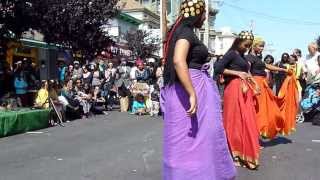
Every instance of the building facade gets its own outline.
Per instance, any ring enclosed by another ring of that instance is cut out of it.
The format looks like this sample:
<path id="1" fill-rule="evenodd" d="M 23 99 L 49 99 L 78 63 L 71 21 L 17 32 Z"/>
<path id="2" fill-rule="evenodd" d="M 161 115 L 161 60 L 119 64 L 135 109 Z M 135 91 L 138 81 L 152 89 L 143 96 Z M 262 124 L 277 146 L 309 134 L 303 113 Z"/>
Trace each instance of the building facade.
<path id="1" fill-rule="evenodd" d="M 155 10 L 156 7 L 159 7 L 160 0 L 149 0 L 151 1 L 145 0 L 120 0 L 118 5 L 120 8 L 122 13 L 124 13 L 137 19 L 141 22 L 138 29 L 143 30 L 150 34 L 150 37 L 154 37 L 158 39 L 159 38 L 161 34 L 160 27 L 160 17 L 159 12 Z M 159 51 L 152 53 L 156 56 L 160 56 L 160 49 Z M 157 43 L 161 44 L 160 43 L 161 38 L 156 44 Z M 153 11 L 151 7 L 155 7 Z"/>
<path id="2" fill-rule="evenodd" d="M 153 12 L 159 15 L 160 13 L 160 0 L 134 0 L 139 3 Z"/>
<path id="3" fill-rule="evenodd" d="M 104 31 L 108 33 L 108 34 L 115 42 L 120 43 L 125 43 L 125 41 L 124 37 L 127 32 L 134 31 L 138 30 L 139 27 L 143 22 L 125 13 L 123 13 L 121 12 L 118 16 L 110 20 L 109 21 L 106 25 L 103 26 Z"/>
<path id="4" fill-rule="evenodd" d="M 217 34 L 215 30 L 215 24 L 216 16 L 219 12 L 218 7 L 220 1 L 214 0 L 205 0 L 206 2 L 206 10 L 207 8 L 206 15 L 206 20 L 203 27 L 199 30 L 196 32 L 200 40 L 208 47 L 209 51 L 214 51 L 215 41 Z M 169 26 L 173 24 L 179 15 L 180 11 L 180 5 L 182 0 L 170 0 L 172 1 L 168 1 L 167 12 L 168 10 L 168 20 Z"/>
<path id="5" fill-rule="evenodd" d="M 215 35 L 213 38 L 214 40 L 209 42 L 211 43 L 210 45 L 214 50 L 214 54 L 217 55 L 224 55 L 229 49 L 232 45 L 236 37 L 235 33 L 232 32 L 230 27 L 224 27 L 223 29 L 222 27 L 220 31 L 215 31 Z"/>
<path id="6" fill-rule="evenodd" d="M 216 17 L 219 11 L 218 7 L 219 1 L 213 0 L 206 0 L 206 10 L 207 8 L 206 15 L 206 20 L 204 23 L 203 27 L 198 31 L 198 35 L 200 39 L 208 48 L 210 52 L 215 52 L 215 39 L 217 35 L 217 33 L 215 29 L 215 23 Z"/>
<path id="7" fill-rule="evenodd" d="M 139 27 L 139 29 L 145 29 L 143 30 L 150 29 L 160 29 L 160 18 L 159 14 L 156 13 L 146 7 L 135 0 L 120 0 L 119 4 L 121 11 L 122 12 L 127 14 L 141 21 L 142 21 L 142 23 Z"/>

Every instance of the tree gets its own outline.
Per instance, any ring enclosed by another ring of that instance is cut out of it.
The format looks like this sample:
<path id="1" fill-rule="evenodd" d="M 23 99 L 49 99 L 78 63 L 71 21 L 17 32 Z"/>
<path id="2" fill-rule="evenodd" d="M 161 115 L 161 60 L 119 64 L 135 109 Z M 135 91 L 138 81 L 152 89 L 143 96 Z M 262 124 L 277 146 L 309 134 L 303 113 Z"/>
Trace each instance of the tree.
<path id="1" fill-rule="evenodd" d="M 75 52 L 77 52 L 85 56 L 92 56 L 102 50 L 111 41 L 103 31 L 102 32 L 101 26 L 105 24 L 109 19 L 115 16 L 118 12 L 116 5 L 119 0 L 46 0 L 42 1 L 36 0 L 31 0 L 37 10 L 33 16 L 38 18 L 40 32 L 44 34 L 46 42 L 60 44 L 64 46 L 69 47 Z"/>
<path id="2" fill-rule="evenodd" d="M 71 49 L 75 52 L 82 54 L 84 56 L 92 56 L 102 50 L 111 41 L 106 34 L 102 31 L 101 26 L 105 24 L 107 20 L 115 16 L 118 12 L 116 5 L 119 0 L 27 0 L 1 0 L 2 13 L 6 15 L 4 17 L 5 31 L 9 30 L 17 35 L 17 37 L 25 30 L 29 28 L 37 30 L 43 34 L 46 42 L 51 43 L 58 44 Z M 13 10 L 7 11 L 8 8 Z"/>
<path id="3" fill-rule="evenodd" d="M 136 57 L 139 57 L 143 59 L 150 57 L 153 53 L 159 49 L 159 39 L 154 37 L 152 37 L 151 32 L 149 32 L 142 30 L 138 30 L 136 31 L 128 31 L 125 35 L 125 39 L 128 43 L 129 48 L 133 53 Z"/>
<path id="4" fill-rule="evenodd" d="M 0 47 L 2 47 L 3 51 L 6 51 L 6 45 L 9 40 L 15 38 L 15 39 L 19 39 L 22 32 L 26 31 L 30 27 L 31 21 L 30 13 L 27 12 L 32 12 L 32 4 L 26 1 L 22 0 L 1 0 L 0 3 Z"/>
<path id="5" fill-rule="evenodd" d="M 33 16 L 38 23 L 38 29 L 44 34 L 46 42 L 59 44 L 66 47 L 70 47 L 73 51 L 90 58 L 101 51 L 111 41 L 106 34 L 102 31 L 101 26 L 105 24 L 109 19 L 115 16 L 118 12 L 116 5 L 119 0 L 46 0 L 42 1 L 36 0 L 32 0 L 32 5 L 33 3 L 36 10 Z"/>

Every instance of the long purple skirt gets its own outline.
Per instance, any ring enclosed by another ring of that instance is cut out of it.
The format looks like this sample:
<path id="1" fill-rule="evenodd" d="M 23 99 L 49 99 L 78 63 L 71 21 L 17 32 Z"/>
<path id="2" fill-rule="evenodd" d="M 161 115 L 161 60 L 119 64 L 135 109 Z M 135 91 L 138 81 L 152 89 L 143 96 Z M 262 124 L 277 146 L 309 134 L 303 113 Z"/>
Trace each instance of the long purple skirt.
<path id="1" fill-rule="evenodd" d="M 171 86 L 164 87 L 161 91 L 161 104 L 164 114 L 163 153 L 163 180 L 228 180 L 235 179 L 236 171 L 228 147 L 222 120 L 220 98 L 216 84 L 207 74 L 199 70 L 191 69 L 189 71 L 197 96 L 198 104 L 198 108 L 196 116 L 190 117 L 185 113 L 189 106 L 189 98 L 183 87 L 178 83 Z"/>

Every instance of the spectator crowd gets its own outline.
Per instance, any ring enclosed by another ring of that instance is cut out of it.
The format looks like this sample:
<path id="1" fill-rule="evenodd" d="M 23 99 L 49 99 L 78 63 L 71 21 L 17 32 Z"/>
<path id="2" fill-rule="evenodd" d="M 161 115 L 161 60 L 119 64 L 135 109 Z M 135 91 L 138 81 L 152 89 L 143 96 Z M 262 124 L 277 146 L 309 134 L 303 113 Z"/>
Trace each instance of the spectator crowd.
<path id="1" fill-rule="evenodd" d="M 39 70 L 31 60 L 25 58 L 21 61 L 15 62 L 11 67 L 1 59 L 0 72 L 0 87 L 1 109 L 11 110 L 19 107 L 48 108 L 53 104 L 64 121 L 81 118 L 87 118 L 95 114 L 108 114 L 108 112 L 116 109 L 122 112 L 128 112 L 132 114 L 158 116 L 160 113 L 160 102 L 159 104 L 160 89 L 163 83 L 162 75 L 164 67 L 164 61 L 157 62 L 146 62 L 140 59 L 136 60 L 134 64 L 127 61 L 123 57 L 117 65 L 110 61 L 98 59 L 89 63 L 83 63 L 80 61 L 76 60 L 69 64 L 61 60 L 57 61 L 57 78 L 50 80 L 41 80 Z"/>
<path id="2" fill-rule="evenodd" d="M 15 62 L 11 67 L 2 57 L 0 60 L 0 109 L 8 110 L 12 110 L 18 107 L 46 108 L 50 108 L 50 99 L 55 106 L 64 121 L 81 118 L 87 118 L 95 114 L 108 114 L 108 112 L 116 109 L 122 112 L 128 112 L 132 114 L 143 115 L 157 116 L 161 114 L 160 103 L 160 90 L 163 85 L 164 60 L 162 59 L 158 62 L 146 62 L 142 59 L 138 59 L 133 63 L 122 58 L 119 63 L 115 64 L 111 61 L 98 59 L 86 64 L 76 60 L 68 64 L 62 60 L 57 60 L 57 78 L 50 80 L 41 80 L 39 67 L 27 57 Z M 287 53 L 283 53 L 280 60 L 276 62 L 274 58 L 269 54 L 264 57 L 265 64 L 273 64 L 279 67 L 286 68 L 295 68 L 294 72 L 301 85 L 301 95 L 300 100 L 302 99 L 307 85 L 320 79 L 320 54 L 316 43 L 311 43 L 308 47 L 309 53 L 304 60 L 300 49 L 295 49 L 291 55 Z M 267 71 L 268 84 L 277 94 L 286 76 L 281 72 L 275 72 Z M 224 79 L 221 77 L 214 77 L 217 81 L 221 92 L 222 92 Z M 215 62 L 220 60 L 223 56 L 215 56 L 211 62 L 212 66 Z M 214 75 L 212 67 L 208 70 L 210 75 Z"/>

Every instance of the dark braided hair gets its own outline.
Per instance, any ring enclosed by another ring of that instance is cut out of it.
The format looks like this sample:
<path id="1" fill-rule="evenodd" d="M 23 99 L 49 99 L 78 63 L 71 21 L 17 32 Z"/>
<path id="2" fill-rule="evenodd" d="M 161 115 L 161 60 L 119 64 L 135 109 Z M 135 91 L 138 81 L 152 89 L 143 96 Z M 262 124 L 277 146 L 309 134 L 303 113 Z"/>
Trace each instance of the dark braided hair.
<path id="1" fill-rule="evenodd" d="M 171 85 L 179 81 L 177 77 L 173 62 L 174 50 L 175 47 L 177 34 L 182 33 L 180 30 L 185 27 L 187 27 L 193 29 L 195 24 L 201 19 L 202 14 L 199 15 L 186 18 L 180 15 L 174 24 L 169 31 L 164 45 L 164 57 L 165 61 L 164 72 L 163 77 L 164 75 L 164 85 Z"/>

